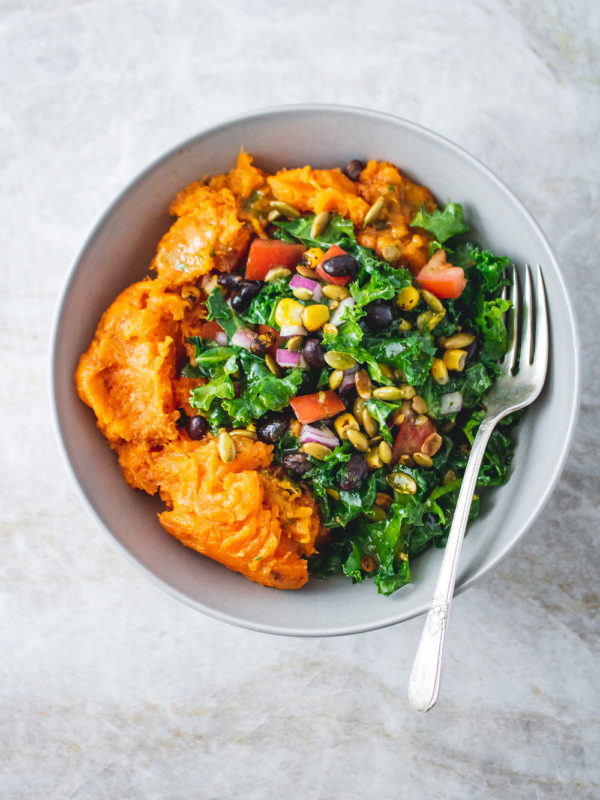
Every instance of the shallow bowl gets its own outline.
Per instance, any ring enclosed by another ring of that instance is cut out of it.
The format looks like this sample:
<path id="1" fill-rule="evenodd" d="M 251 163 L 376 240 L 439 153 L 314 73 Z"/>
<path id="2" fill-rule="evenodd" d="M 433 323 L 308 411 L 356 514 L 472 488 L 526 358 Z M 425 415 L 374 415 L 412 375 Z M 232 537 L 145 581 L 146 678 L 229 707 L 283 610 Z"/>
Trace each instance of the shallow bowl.
<path id="1" fill-rule="evenodd" d="M 116 457 L 95 425 L 94 413 L 77 398 L 73 375 L 79 358 L 89 345 L 100 316 L 121 290 L 144 276 L 160 238 L 172 222 L 167 210 L 177 191 L 196 179 L 230 170 L 241 148 L 254 155 L 258 165 L 269 171 L 308 164 L 320 168 L 342 166 L 352 159 L 381 159 L 393 162 L 412 178 L 430 188 L 442 205 L 449 198 L 462 204 L 474 239 L 496 253 L 510 256 L 516 265 L 542 263 L 549 301 L 551 333 L 551 365 L 543 394 L 518 426 L 516 454 L 508 484 L 485 494 L 481 516 L 470 528 L 463 547 L 456 591 L 464 591 L 498 564 L 526 532 L 550 496 L 562 469 L 573 433 L 579 394 L 579 363 L 576 328 L 560 268 L 542 231 L 520 201 L 496 176 L 466 151 L 423 127 L 390 115 L 354 108 L 330 106 L 301 106 L 262 111 L 221 124 L 176 147 L 135 178 L 107 211 L 87 241 L 68 278 L 56 318 L 52 355 L 53 400 L 58 437 L 86 506 L 130 558 L 156 583 L 189 605 L 218 619 L 261 631 L 300 636 L 320 636 L 355 633 L 401 622 L 426 611 L 443 553 L 432 549 L 413 562 L 413 582 L 390 597 L 378 596 L 372 581 L 353 586 L 346 578 L 313 579 L 299 591 L 280 591 L 260 586 L 181 545 L 161 528 L 156 515 L 162 506 L 158 500 L 131 489 L 121 476 Z"/>

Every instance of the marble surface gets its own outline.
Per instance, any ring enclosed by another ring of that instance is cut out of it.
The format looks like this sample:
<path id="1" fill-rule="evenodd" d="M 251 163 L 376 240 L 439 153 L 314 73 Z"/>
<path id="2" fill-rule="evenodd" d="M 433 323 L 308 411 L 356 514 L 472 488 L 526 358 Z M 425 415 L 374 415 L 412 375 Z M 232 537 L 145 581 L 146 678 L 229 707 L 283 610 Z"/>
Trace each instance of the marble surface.
<path id="1" fill-rule="evenodd" d="M 598 238 L 599 5 L 592 0 L 556 0 L 411 3 L 405 0 L 284 3 L 62 0 L 0 0 L 0 138 L 2 290 L 0 294 L 0 450 L 2 457 L 0 563 L 0 794 L 1 798 L 112 798 L 355 798 L 600 798 L 598 664 L 598 411 Z M 405 687 L 422 620 L 351 638 L 307 640 L 279 638 L 240 630 L 203 617 L 153 587 L 119 554 L 82 508 L 56 448 L 47 399 L 49 333 L 56 302 L 69 265 L 103 209 L 132 176 L 168 147 L 223 118 L 261 106 L 312 101 L 349 103 L 390 111 L 433 128 L 469 149 L 502 177 L 534 213 L 555 248 L 577 311 L 583 351 L 583 405 L 571 455 L 554 495 L 534 527 L 494 574 L 455 601 L 441 701 L 431 714 L 419 717 L 408 708 Z"/>

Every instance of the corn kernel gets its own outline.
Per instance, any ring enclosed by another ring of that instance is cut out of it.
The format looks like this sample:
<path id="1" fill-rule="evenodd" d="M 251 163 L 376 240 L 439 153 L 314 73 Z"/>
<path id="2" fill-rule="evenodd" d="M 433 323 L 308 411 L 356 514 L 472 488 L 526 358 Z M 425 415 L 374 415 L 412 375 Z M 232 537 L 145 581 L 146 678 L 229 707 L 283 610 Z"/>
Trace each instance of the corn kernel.
<path id="1" fill-rule="evenodd" d="M 348 439 L 348 431 L 351 430 L 359 431 L 360 426 L 356 418 L 351 413 L 347 412 L 338 416 L 334 421 L 334 427 L 339 437 L 343 440 Z"/>
<path id="2" fill-rule="evenodd" d="M 443 361 L 448 370 L 459 371 L 463 371 L 466 362 L 467 352 L 461 349 L 447 349 L 443 355 Z"/>
<path id="3" fill-rule="evenodd" d="M 324 255 L 324 251 L 321 248 L 315 247 L 309 249 L 302 255 L 301 262 L 303 265 L 311 269 L 315 269 L 315 268 Z"/>
<path id="4" fill-rule="evenodd" d="M 314 304 L 304 308 L 301 315 L 301 322 L 308 331 L 314 331 L 318 330 L 329 321 L 329 310 L 327 306 L 323 304 Z"/>
<path id="5" fill-rule="evenodd" d="M 400 292 L 396 295 L 395 302 L 400 309 L 406 311 L 413 309 L 418 304 L 420 297 L 419 291 L 413 286 L 407 286 L 400 290 Z"/>
<path id="6" fill-rule="evenodd" d="M 436 383 L 440 385 L 444 385 L 448 383 L 449 379 L 448 370 L 443 360 L 439 358 L 434 358 L 431 369 L 431 374 Z"/>
<path id="7" fill-rule="evenodd" d="M 290 298 L 284 298 L 278 302 L 275 312 L 275 321 L 280 327 L 287 326 L 300 326 L 302 323 L 302 314 L 305 308 L 302 304 Z"/>

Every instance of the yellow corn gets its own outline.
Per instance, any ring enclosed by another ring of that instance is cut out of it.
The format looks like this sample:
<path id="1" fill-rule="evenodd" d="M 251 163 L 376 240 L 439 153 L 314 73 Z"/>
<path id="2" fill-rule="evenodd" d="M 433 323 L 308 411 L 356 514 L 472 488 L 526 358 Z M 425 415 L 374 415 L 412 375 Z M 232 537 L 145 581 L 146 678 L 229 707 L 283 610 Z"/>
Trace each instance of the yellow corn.
<path id="1" fill-rule="evenodd" d="M 308 331 L 316 331 L 329 321 L 329 310 L 327 306 L 323 304 L 314 304 L 304 308 L 301 314 L 301 322 Z"/>
<path id="2" fill-rule="evenodd" d="M 466 362 L 467 352 L 461 349 L 447 349 L 443 355 L 443 361 L 448 370 L 459 371 L 463 371 Z"/>
<path id="3" fill-rule="evenodd" d="M 351 413 L 347 412 L 338 416 L 334 421 L 334 427 L 339 437 L 343 440 L 348 439 L 348 431 L 350 430 L 359 431 L 360 426 L 356 418 Z"/>
<path id="4" fill-rule="evenodd" d="M 314 269 L 322 258 L 325 252 L 320 248 L 314 247 L 309 249 L 302 255 L 301 262 L 303 265 L 311 269 Z"/>
<path id="5" fill-rule="evenodd" d="M 329 385 L 330 389 L 335 390 L 339 387 L 342 381 L 344 375 L 343 371 L 339 370 L 334 370 L 329 377 Z"/>
<path id="6" fill-rule="evenodd" d="M 396 305 L 402 310 L 407 311 L 413 309 L 418 304 L 420 297 L 419 291 L 412 285 L 403 288 L 396 296 L 395 301 Z"/>
<path id="7" fill-rule="evenodd" d="M 431 374 L 436 383 L 440 385 L 444 385 L 448 383 L 449 379 L 448 370 L 443 360 L 439 358 L 434 358 L 431 369 Z"/>
<path id="8" fill-rule="evenodd" d="M 280 327 L 287 326 L 300 326 L 302 323 L 302 314 L 305 308 L 302 304 L 290 298 L 284 298 L 278 302 L 275 312 L 275 320 Z"/>

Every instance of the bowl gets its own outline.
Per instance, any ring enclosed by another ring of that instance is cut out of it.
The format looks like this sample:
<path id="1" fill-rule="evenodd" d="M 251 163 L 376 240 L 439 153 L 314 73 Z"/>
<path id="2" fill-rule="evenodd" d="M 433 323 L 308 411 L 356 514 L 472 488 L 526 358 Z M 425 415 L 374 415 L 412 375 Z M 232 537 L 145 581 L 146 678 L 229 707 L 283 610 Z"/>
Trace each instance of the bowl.
<path id="1" fill-rule="evenodd" d="M 518 426 L 516 454 L 509 483 L 485 494 L 481 517 L 470 527 L 463 548 L 455 591 L 464 591 L 496 566 L 526 532 L 549 498 L 563 466 L 574 429 L 579 393 L 579 359 L 575 323 L 560 268 L 542 231 L 515 195 L 491 172 L 465 150 L 421 126 L 390 115 L 356 108 L 323 105 L 279 108 L 257 112 L 216 126 L 174 148 L 138 176 L 116 199 L 95 228 L 69 274 L 56 317 L 52 354 L 52 390 L 57 435 L 85 505 L 131 560 L 157 584 L 196 609 L 224 621 L 264 632 L 302 636 L 324 636 L 357 633 L 401 622 L 427 611 L 443 552 L 432 548 L 413 562 L 413 582 L 390 597 L 380 596 L 370 580 L 356 586 L 343 576 L 322 580 L 313 578 L 299 591 L 283 591 L 262 587 L 187 548 L 166 533 L 156 519 L 162 503 L 133 489 L 122 479 L 116 457 L 97 428 L 94 413 L 77 398 L 73 376 L 79 358 L 90 343 L 101 314 L 121 290 L 144 276 L 160 238 L 172 222 L 167 210 L 177 191 L 201 176 L 229 171 L 241 148 L 254 155 L 257 164 L 270 171 L 310 164 L 315 167 L 342 166 L 352 159 L 383 159 L 397 164 L 408 176 L 430 188 L 443 206 L 448 198 L 463 205 L 474 240 L 517 263 L 543 264 L 551 322 L 551 363 L 544 392 Z"/>

